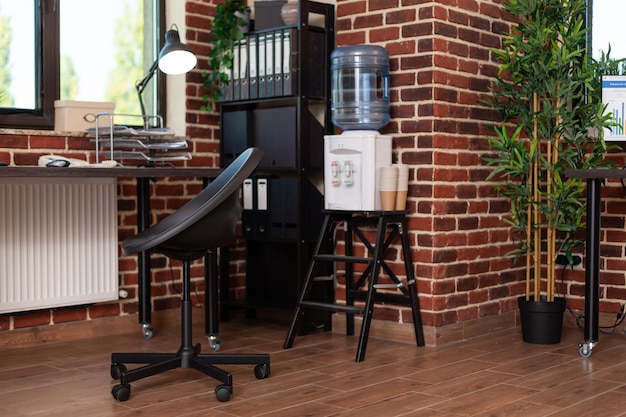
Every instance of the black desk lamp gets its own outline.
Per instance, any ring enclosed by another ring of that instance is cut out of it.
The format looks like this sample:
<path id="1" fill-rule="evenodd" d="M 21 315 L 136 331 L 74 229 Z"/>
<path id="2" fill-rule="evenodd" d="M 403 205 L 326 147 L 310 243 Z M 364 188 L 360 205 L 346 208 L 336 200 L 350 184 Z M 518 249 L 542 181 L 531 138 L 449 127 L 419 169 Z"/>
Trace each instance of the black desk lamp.
<path id="1" fill-rule="evenodd" d="M 148 83 L 155 73 L 158 68 L 166 74 L 175 75 L 187 73 L 194 68 L 197 62 L 197 58 L 190 48 L 183 44 L 180 40 L 178 29 L 176 25 L 172 25 L 172 28 L 165 33 L 165 44 L 161 50 L 158 57 L 154 62 L 142 80 L 138 81 L 135 86 L 138 94 L 142 115 L 145 123 L 145 118 L 146 114 L 142 95 Z"/>

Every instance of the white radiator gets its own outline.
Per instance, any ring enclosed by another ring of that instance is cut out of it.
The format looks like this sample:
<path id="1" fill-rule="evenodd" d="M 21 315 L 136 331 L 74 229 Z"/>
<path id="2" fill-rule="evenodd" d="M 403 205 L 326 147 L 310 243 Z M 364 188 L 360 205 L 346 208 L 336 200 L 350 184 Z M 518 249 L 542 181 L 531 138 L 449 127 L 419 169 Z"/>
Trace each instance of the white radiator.
<path id="1" fill-rule="evenodd" d="M 0 313 L 23 311 L 115 300 L 118 295 L 117 203 L 115 178 L 0 178 Z"/>

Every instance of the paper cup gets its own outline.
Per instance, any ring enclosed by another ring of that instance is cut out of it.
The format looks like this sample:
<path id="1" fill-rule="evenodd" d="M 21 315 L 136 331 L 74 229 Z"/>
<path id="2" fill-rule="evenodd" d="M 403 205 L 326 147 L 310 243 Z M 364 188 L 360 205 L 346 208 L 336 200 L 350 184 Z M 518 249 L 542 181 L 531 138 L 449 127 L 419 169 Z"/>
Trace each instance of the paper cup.
<path id="1" fill-rule="evenodd" d="M 394 166 L 396 166 L 398 171 L 397 190 L 400 191 L 408 191 L 408 185 L 409 169 L 408 165 L 404 164 L 398 164 Z"/>
<path id="2" fill-rule="evenodd" d="M 404 164 L 397 164 L 396 166 L 398 170 L 397 191 L 396 195 L 395 210 L 406 210 L 406 203 L 408 192 L 408 185 L 409 169 L 408 165 Z"/>
<path id="3" fill-rule="evenodd" d="M 391 191 L 387 190 L 388 191 L 382 190 L 380 191 L 381 207 L 382 211 L 394 211 L 396 206 L 396 194 L 397 194 L 395 190 Z"/>
<path id="4" fill-rule="evenodd" d="M 396 192 L 395 209 L 400 211 L 402 210 L 406 210 L 406 206 L 408 191 L 400 191 L 400 190 Z"/>
<path id="5" fill-rule="evenodd" d="M 393 166 L 383 166 L 380 168 L 379 191 L 397 191 L 398 173 L 397 167 Z"/>

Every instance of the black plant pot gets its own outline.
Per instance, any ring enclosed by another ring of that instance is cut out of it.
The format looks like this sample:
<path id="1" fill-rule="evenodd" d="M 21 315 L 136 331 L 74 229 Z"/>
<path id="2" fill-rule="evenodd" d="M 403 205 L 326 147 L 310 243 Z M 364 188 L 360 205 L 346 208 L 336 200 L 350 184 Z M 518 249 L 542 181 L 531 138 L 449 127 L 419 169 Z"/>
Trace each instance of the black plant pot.
<path id="1" fill-rule="evenodd" d="M 528 302 L 524 296 L 518 298 L 518 305 L 520 312 L 522 335 L 524 342 L 536 344 L 556 344 L 560 343 L 562 330 L 563 316 L 566 304 L 565 298 L 555 297 L 554 302 L 547 302 L 543 295 L 539 302 L 535 302 L 532 296 Z"/>

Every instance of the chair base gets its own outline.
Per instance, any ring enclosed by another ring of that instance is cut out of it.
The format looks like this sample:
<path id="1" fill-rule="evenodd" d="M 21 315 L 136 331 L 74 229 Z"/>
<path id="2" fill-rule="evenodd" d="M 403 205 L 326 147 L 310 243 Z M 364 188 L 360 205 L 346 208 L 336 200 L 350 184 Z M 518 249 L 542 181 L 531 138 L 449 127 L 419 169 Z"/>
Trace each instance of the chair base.
<path id="1" fill-rule="evenodd" d="M 111 392 L 114 398 L 119 401 L 127 401 L 130 395 L 130 382 L 165 372 L 177 368 L 193 368 L 219 381 L 223 384 L 216 386 L 215 392 L 217 399 L 222 402 L 229 400 L 233 392 L 231 374 L 213 365 L 216 364 L 255 364 L 255 376 L 259 379 L 268 378 L 270 371 L 270 354 L 200 354 L 200 344 L 192 345 L 192 305 L 190 297 L 190 260 L 183 260 L 183 284 L 181 308 L 181 345 L 177 353 L 112 353 L 111 358 L 111 378 L 120 380 L 120 384 L 115 385 Z M 141 364 L 145 365 L 128 371 L 125 363 Z"/>
<path id="2" fill-rule="evenodd" d="M 269 365 L 270 361 L 269 354 L 200 354 L 200 343 L 192 347 L 181 347 L 177 353 L 112 353 L 111 358 L 111 378 L 120 380 L 120 384 L 114 386 L 112 390 L 113 397 L 119 401 L 126 401 L 130 395 L 130 382 L 131 382 L 178 368 L 191 368 L 199 371 L 221 382 L 215 389 L 216 398 L 220 401 L 228 401 L 232 393 L 232 375 L 224 370 L 215 366 L 217 364 L 256 364 L 254 372 L 257 379 L 268 378 L 270 370 Z M 127 371 L 125 364 L 144 364 L 146 365 Z"/>

